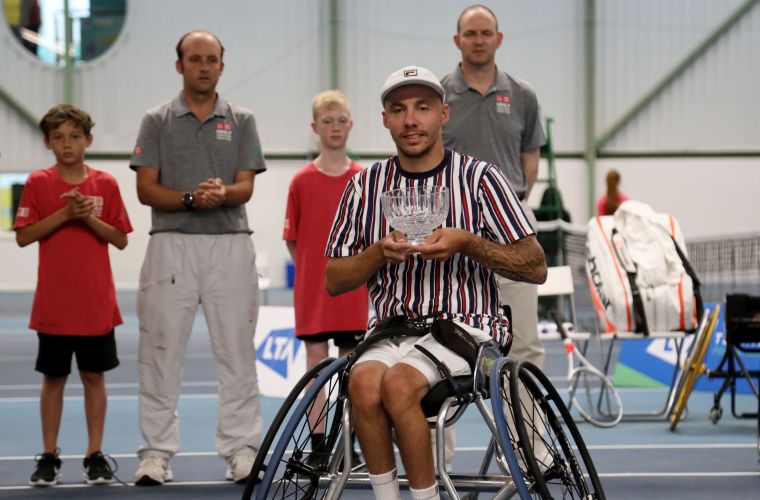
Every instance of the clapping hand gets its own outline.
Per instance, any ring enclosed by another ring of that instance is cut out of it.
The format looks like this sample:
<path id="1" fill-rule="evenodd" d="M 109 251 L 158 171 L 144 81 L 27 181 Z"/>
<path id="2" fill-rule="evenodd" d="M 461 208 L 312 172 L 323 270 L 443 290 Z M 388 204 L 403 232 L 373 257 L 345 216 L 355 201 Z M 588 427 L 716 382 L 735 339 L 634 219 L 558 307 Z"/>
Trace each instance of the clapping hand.
<path id="1" fill-rule="evenodd" d="M 226 199 L 227 189 L 220 178 L 210 178 L 199 184 L 195 194 L 198 199 L 199 206 L 203 208 L 217 208 L 223 204 Z"/>
<path id="2" fill-rule="evenodd" d="M 66 213 L 67 219 L 83 220 L 90 216 L 94 208 L 94 199 L 79 192 L 77 188 L 73 188 L 73 189 L 62 194 L 60 197 L 68 200 L 68 203 L 66 207 Z"/>

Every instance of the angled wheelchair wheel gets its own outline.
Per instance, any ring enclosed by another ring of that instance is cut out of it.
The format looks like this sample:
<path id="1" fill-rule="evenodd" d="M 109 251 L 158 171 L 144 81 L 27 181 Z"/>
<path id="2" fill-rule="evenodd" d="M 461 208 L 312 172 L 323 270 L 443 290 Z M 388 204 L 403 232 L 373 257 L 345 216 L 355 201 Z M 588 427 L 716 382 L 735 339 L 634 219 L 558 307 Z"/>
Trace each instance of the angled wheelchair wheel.
<path id="1" fill-rule="evenodd" d="M 314 380 L 324 368 L 334 362 L 335 358 L 326 358 L 310 369 L 299 379 L 282 404 L 269 427 L 267 432 L 263 439 L 253 464 L 252 469 L 245 486 L 241 500 L 249 500 L 252 496 L 255 486 L 259 481 L 260 476 L 267 467 L 266 461 L 272 446 L 287 420 L 290 416 L 295 405 L 299 399 L 303 396 L 310 382 Z"/>
<path id="2" fill-rule="evenodd" d="M 527 462 L 519 447 L 519 438 L 516 431 L 513 401 L 509 393 L 511 371 L 514 361 L 505 357 L 501 357 L 492 365 L 490 380 L 490 391 L 492 408 L 499 444 L 515 485 L 516 490 L 521 500 L 528 500 L 532 498 L 531 491 L 534 487 L 531 471 L 527 469 Z"/>
<path id="3" fill-rule="evenodd" d="M 573 419 L 557 391 L 540 369 L 528 362 L 519 362 L 511 366 L 509 380 L 516 431 L 519 438 L 518 448 L 529 472 L 528 482 L 533 482 L 533 498 L 550 499 L 604 499 L 605 495 L 589 452 Z"/>
<path id="4" fill-rule="evenodd" d="M 263 479 L 254 492 L 256 500 L 271 499 L 305 499 L 322 498 L 326 491 L 337 467 L 334 462 L 340 453 L 332 453 L 340 441 L 342 425 L 341 421 L 346 392 L 343 388 L 345 369 L 348 361 L 345 357 L 334 361 L 320 371 L 286 422 L 266 467 Z M 319 442 L 311 443 L 316 432 L 323 436 Z"/>
<path id="5" fill-rule="evenodd" d="M 706 370 L 704 360 L 707 353 L 714 330 L 717 324 L 721 306 L 717 305 L 710 316 L 706 324 L 695 341 L 695 346 L 691 351 L 691 355 L 687 358 L 681 371 L 681 376 L 678 381 L 676 401 L 672 412 L 670 416 L 670 430 L 674 431 L 686 406 L 692 390 L 698 379 Z M 711 414 L 711 418 L 715 416 Z"/>

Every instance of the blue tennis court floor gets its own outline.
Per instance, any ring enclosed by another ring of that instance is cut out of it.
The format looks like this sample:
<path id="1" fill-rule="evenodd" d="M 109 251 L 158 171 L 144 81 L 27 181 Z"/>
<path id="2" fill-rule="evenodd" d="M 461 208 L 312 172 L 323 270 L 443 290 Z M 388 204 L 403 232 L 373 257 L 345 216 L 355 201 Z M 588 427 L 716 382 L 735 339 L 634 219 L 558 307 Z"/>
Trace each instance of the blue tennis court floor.
<path id="1" fill-rule="evenodd" d="M 41 450 L 38 397 L 40 377 L 33 369 L 37 346 L 36 336 L 26 328 L 30 294 L 0 293 L 0 498 L 51 498 L 62 499 L 95 498 L 240 498 L 242 487 L 223 480 L 226 464 L 214 451 L 217 387 L 214 363 L 203 321 L 198 321 L 188 348 L 179 407 L 182 451 L 172 462 L 175 482 L 156 488 L 140 488 L 130 485 L 137 462 L 135 451 L 142 442 L 137 419 L 137 321 L 129 294 L 119 294 L 126 323 L 116 330 L 121 365 L 107 375 L 109 406 L 103 451 L 118 460 L 118 476 L 130 486 L 89 487 L 82 482 L 82 456 L 87 445 L 81 386 L 74 373 L 67 387 L 59 444 L 63 455 L 62 484 L 53 488 L 31 488 L 26 485 L 34 465 L 33 456 Z M 707 419 L 713 394 L 696 392 L 690 398 L 688 418 L 671 433 L 666 422 L 623 422 L 612 429 L 599 429 L 584 423 L 579 425 L 602 479 L 608 499 L 756 499 L 760 490 L 760 464 L 758 460 L 756 420 L 731 417 L 728 397 L 724 397 L 724 416 L 716 426 Z M 457 425 L 457 450 L 454 469 L 469 470 L 485 445 L 484 428 L 475 410 L 469 411 Z M 666 395 L 662 390 L 621 389 L 626 410 L 659 409 Z M 562 387 L 566 365 L 561 343 L 548 343 L 546 371 L 558 387 Z M 261 399 L 265 426 L 271 421 L 282 400 L 266 397 Z M 749 396 L 740 395 L 739 408 L 750 412 L 757 403 Z M 348 491 L 344 498 L 372 498 L 369 491 Z"/>

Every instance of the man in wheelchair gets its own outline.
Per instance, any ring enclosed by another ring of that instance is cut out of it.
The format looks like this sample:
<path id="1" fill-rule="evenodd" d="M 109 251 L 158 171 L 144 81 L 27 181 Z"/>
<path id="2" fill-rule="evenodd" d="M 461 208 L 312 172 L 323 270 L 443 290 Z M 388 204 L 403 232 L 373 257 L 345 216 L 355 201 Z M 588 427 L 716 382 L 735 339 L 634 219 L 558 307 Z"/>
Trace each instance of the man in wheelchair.
<path id="1" fill-rule="evenodd" d="M 443 148 L 441 127 L 448 119 L 448 107 L 444 103 L 444 90 L 434 74 L 423 67 L 403 67 L 390 75 L 382 88 L 383 122 L 397 147 L 397 154 L 355 175 L 348 183 L 328 239 L 326 254 L 330 258 L 326 272 L 326 287 L 331 296 L 341 294 L 367 283 L 379 324 L 394 316 L 446 320 L 448 332 L 467 346 L 494 339 L 506 353 L 511 342 L 507 321 L 502 312 L 496 275 L 532 283 L 543 283 L 547 272 L 543 251 L 512 187 L 497 167 Z M 349 392 L 355 428 L 366 462 L 375 496 L 383 500 L 400 498 L 392 438 L 394 432 L 414 500 L 439 498 L 435 477 L 428 425 L 420 404 L 427 391 L 444 377 L 470 374 L 471 368 L 467 360 L 452 350 L 450 342 L 440 343 L 430 332 L 420 336 L 393 336 L 375 343 L 357 359 L 349 380 Z M 381 209 L 381 193 L 397 189 L 446 185 L 449 197 L 449 211 L 444 223 L 420 244 L 412 245 L 402 232 L 390 226 Z"/>

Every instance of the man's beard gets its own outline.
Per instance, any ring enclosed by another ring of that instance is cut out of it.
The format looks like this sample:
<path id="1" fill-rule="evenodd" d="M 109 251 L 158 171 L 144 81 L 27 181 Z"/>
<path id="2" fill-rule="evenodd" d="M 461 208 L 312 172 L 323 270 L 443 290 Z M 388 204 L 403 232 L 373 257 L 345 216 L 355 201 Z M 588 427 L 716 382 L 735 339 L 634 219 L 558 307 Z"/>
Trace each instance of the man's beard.
<path id="1" fill-rule="evenodd" d="M 419 158 L 423 157 L 429 153 L 433 149 L 434 142 L 429 142 L 426 147 L 419 151 L 409 151 L 402 146 L 400 141 L 397 137 L 392 137 L 399 151 L 409 158 Z"/>
<path id="2" fill-rule="evenodd" d="M 420 158 L 425 156 L 432 150 L 433 144 L 429 144 L 424 149 L 416 152 L 410 152 L 401 147 L 397 145 L 400 151 L 404 153 L 404 155 L 410 158 Z"/>

